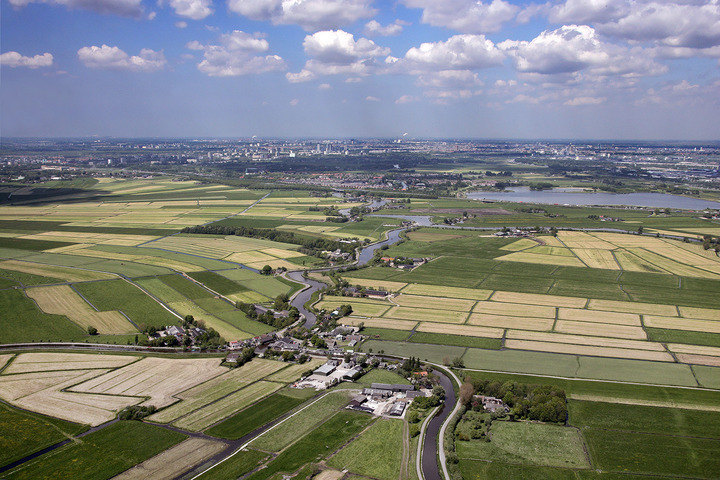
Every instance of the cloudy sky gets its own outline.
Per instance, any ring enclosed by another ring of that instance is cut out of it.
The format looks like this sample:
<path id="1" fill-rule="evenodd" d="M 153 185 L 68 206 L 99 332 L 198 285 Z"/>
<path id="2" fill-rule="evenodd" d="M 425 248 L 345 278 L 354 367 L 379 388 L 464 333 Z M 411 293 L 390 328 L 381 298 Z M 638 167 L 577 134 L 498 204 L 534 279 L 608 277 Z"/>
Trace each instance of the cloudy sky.
<path id="1" fill-rule="evenodd" d="M 720 0 L 448 0 L 2 0 L 0 122 L 2 136 L 191 136 L 243 137 L 250 136 L 396 136 L 405 132 L 416 137 L 640 139 L 720 139 Z"/>

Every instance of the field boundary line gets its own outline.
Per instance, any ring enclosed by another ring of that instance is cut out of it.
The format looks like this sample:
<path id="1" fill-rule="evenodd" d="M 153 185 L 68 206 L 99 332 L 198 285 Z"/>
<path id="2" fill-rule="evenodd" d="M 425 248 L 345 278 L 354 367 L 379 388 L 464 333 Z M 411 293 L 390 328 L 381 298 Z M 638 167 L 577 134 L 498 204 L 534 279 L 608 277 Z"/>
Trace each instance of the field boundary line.
<path id="1" fill-rule="evenodd" d="M 518 375 L 565 380 L 576 381 L 586 381 L 604 383 L 632 385 L 668 388 L 677 388 L 689 390 L 695 390 L 713 392 L 717 392 L 720 390 L 716 389 L 698 386 L 691 386 L 667 384 L 645 383 L 638 382 L 597 379 L 582 377 L 576 377 L 558 376 L 543 374 L 517 372 L 496 370 L 469 368 L 465 368 L 462 370 L 490 373 L 494 373 Z M 686 364 L 690 367 L 692 365 Z"/>
<path id="2" fill-rule="evenodd" d="M 229 455 L 191 478 L 188 480 L 194 480 L 232 457 L 241 451 L 246 449 L 248 445 L 268 432 L 276 428 L 277 426 L 282 424 L 286 421 L 327 396 L 331 394 L 340 392 L 347 393 L 347 390 L 334 390 L 321 395 L 311 402 L 274 425 L 248 440 Z"/>

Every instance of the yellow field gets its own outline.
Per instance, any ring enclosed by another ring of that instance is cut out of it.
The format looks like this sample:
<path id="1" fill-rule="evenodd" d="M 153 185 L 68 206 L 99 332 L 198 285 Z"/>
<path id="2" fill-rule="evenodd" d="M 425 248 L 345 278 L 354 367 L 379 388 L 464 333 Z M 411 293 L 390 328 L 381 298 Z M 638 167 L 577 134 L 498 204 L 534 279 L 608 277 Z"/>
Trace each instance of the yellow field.
<path id="1" fill-rule="evenodd" d="M 144 235 L 118 234 L 107 234 L 103 233 L 85 232 L 47 231 L 45 232 L 22 236 L 20 238 L 30 239 L 59 241 L 70 242 L 81 244 L 94 244 L 129 246 L 133 246 L 158 238 L 154 236 Z"/>
<path id="2" fill-rule="evenodd" d="M 691 354 L 712 356 L 716 356 L 720 357 L 720 347 L 698 346 L 694 345 L 678 344 L 668 344 L 668 349 L 675 353 L 682 353 Z"/>
<path id="3" fill-rule="evenodd" d="M 661 328 L 692 331 L 696 331 L 710 333 L 720 333 L 720 322 L 709 320 L 699 320 L 675 317 L 653 316 L 643 316 L 645 327 Z"/>
<path id="4" fill-rule="evenodd" d="M 228 236 L 222 237 L 206 235 L 204 236 L 200 235 L 196 236 L 188 235 L 177 235 L 160 239 L 148 245 L 155 248 L 162 248 L 177 251 L 184 253 L 195 254 L 213 258 L 221 259 L 235 253 L 261 250 L 271 248 L 285 247 L 285 244 L 266 240 L 235 236 Z"/>
<path id="5" fill-rule="evenodd" d="M 568 257 L 574 257 L 573 252 L 569 248 L 544 245 L 539 245 L 526 250 L 524 251 L 527 253 L 543 255 L 561 256 Z"/>
<path id="6" fill-rule="evenodd" d="M 537 294 L 521 293 L 497 291 L 492 295 L 491 300 L 501 302 L 517 303 L 563 307 L 583 308 L 588 300 L 584 298 Z"/>
<path id="7" fill-rule="evenodd" d="M 258 251 L 248 251 L 242 252 L 234 253 L 224 258 L 224 260 L 244 264 L 255 262 L 277 260 L 277 258 L 272 256 L 268 254 L 262 253 Z"/>
<path id="8" fill-rule="evenodd" d="M 520 340 L 530 340 L 557 343 L 567 343 L 571 344 L 610 347 L 641 350 L 660 351 L 664 353 L 665 349 L 661 343 L 636 340 L 629 340 L 613 338 L 565 334 L 515 330 L 508 330 L 506 334 L 506 338 Z"/>
<path id="9" fill-rule="evenodd" d="M 538 243 L 530 239 L 524 238 L 499 248 L 501 250 L 515 252 L 530 248 L 538 245 Z"/>
<path id="10" fill-rule="evenodd" d="M 72 385 L 94 377 L 108 370 L 76 370 L 63 377 L 55 376 L 49 381 L 38 381 L 38 379 L 13 379 L 14 387 L 27 392 L 31 387 L 35 387 L 32 392 L 13 399 L 12 404 L 28 410 L 74 422 L 95 426 L 113 419 L 118 411 L 130 405 L 138 403 L 141 399 L 125 396 L 112 396 L 89 394 L 80 394 L 62 391 Z M 4 380 L 4 374 L 0 379 Z"/>
<path id="11" fill-rule="evenodd" d="M 142 405 L 153 405 L 159 408 L 172 404 L 177 400 L 174 395 L 229 371 L 224 367 L 220 367 L 218 358 L 182 359 L 175 359 L 148 357 L 140 361 L 75 386 L 71 390 L 75 392 L 103 394 L 106 396 L 121 395 L 143 397 L 149 397 Z"/>
<path id="12" fill-rule="evenodd" d="M 711 320 L 720 320 L 720 310 L 714 309 L 699 308 L 679 306 L 678 308 L 681 316 L 688 318 Z"/>
<path id="13" fill-rule="evenodd" d="M 405 307 L 410 307 L 443 310 L 448 310 L 469 312 L 472 308 L 474 304 L 474 300 L 470 300 L 451 298 L 435 297 L 415 295 L 411 295 L 403 293 L 397 297 L 393 298 L 392 302 Z"/>
<path id="14" fill-rule="evenodd" d="M 523 251 L 521 251 L 497 257 L 495 257 L 495 260 L 502 261 L 511 261 L 527 263 L 541 264 L 565 266 L 581 267 L 585 266 L 580 260 L 573 256 L 548 255 L 531 253 Z"/>
<path id="15" fill-rule="evenodd" d="M 343 324 L 356 326 L 362 323 L 367 327 L 385 328 L 399 330 L 412 330 L 418 323 L 417 321 L 405 320 L 400 320 L 385 318 L 366 318 L 346 317 L 341 320 Z"/>
<path id="16" fill-rule="evenodd" d="M 117 278 L 115 275 L 76 268 L 47 265 L 38 263 L 15 260 L 0 261 L 0 268 L 25 273 L 56 278 L 71 282 L 76 282 Z"/>
<path id="17" fill-rule="evenodd" d="M 487 301 L 479 301 L 473 309 L 473 313 L 483 313 L 499 315 L 505 315 L 525 317 L 555 318 L 556 312 L 555 307 L 536 305 Z"/>
<path id="18" fill-rule="evenodd" d="M 556 237 L 555 237 L 547 235 L 545 236 L 540 236 L 536 237 L 537 240 L 548 246 L 562 247 L 566 246 Z"/>
<path id="19" fill-rule="evenodd" d="M 181 401 L 161 410 L 148 418 L 153 421 L 164 423 L 172 422 L 185 415 L 197 409 L 205 406 L 249 384 L 281 370 L 286 364 L 276 361 L 261 359 L 253 359 L 253 361 L 235 369 L 229 370 L 225 369 L 225 373 L 214 377 L 209 380 L 191 387 L 175 395 Z"/>
<path id="20" fill-rule="evenodd" d="M 636 326 L 641 326 L 640 316 L 635 314 L 579 309 L 559 308 L 558 315 L 558 319 L 569 320 L 612 324 Z"/>
<path id="21" fill-rule="evenodd" d="M 275 248 L 267 248 L 260 251 L 261 252 L 281 259 L 292 258 L 300 256 L 303 256 L 303 254 L 297 251 L 285 249 Z"/>
<path id="22" fill-rule="evenodd" d="M 448 311 L 439 311 L 424 309 L 405 307 L 394 307 L 384 314 L 384 317 L 410 320 L 449 323 L 464 323 L 468 314 L 466 312 Z"/>
<path id="23" fill-rule="evenodd" d="M 588 308 L 594 310 L 599 310 L 646 315 L 652 315 L 673 316 L 677 315 L 677 308 L 673 305 L 652 304 L 648 303 L 620 301 L 605 300 L 591 299 L 588 304 Z"/>
<path id="24" fill-rule="evenodd" d="M 64 370 L 100 369 L 115 368 L 120 367 L 134 361 L 139 359 L 135 356 L 102 354 L 104 355 L 90 354 L 64 353 L 23 353 L 18 355 L 8 367 L 3 371 L 3 375 L 8 374 L 36 372 Z"/>
<path id="25" fill-rule="evenodd" d="M 425 284 L 410 284 L 402 290 L 402 294 L 408 294 L 432 296 L 457 298 L 473 300 L 485 300 L 489 298 L 492 291 L 490 290 L 455 287 L 438 286 Z"/>
<path id="26" fill-rule="evenodd" d="M 672 356 L 665 352 L 660 352 L 608 347 L 603 347 L 534 341 L 518 340 L 506 340 L 505 344 L 507 348 L 514 349 L 579 355 L 600 356 L 604 357 L 673 362 Z"/>
<path id="27" fill-rule="evenodd" d="M 425 332 L 478 337 L 497 338 L 502 338 L 503 333 L 503 329 L 464 325 L 444 324 L 428 322 L 421 322 L 416 331 Z"/>
<path id="28" fill-rule="evenodd" d="M 646 339 L 646 333 L 641 327 L 637 327 L 621 325 L 582 322 L 563 320 L 559 320 L 555 326 L 556 331 L 564 333 L 610 337 L 630 339 Z"/>
<path id="29" fill-rule="evenodd" d="M 677 275 L 704 278 L 711 278 L 715 279 L 720 278 L 720 276 L 705 270 L 702 270 L 692 266 L 677 262 L 671 259 L 648 250 L 637 248 L 629 248 L 628 250 L 639 257 L 669 272 Z"/>
<path id="30" fill-rule="evenodd" d="M 192 437 L 175 446 L 129 469 L 113 478 L 115 480 L 172 480 L 196 465 L 200 464 L 214 455 L 221 452 L 227 446 L 224 442 Z"/>
<path id="31" fill-rule="evenodd" d="M 478 314 L 472 313 L 466 324 L 491 327 L 531 330 L 548 331 L 552 329 L 554 323 L 554 319 L 541 318 L 519 317 L 485 314 Z"/>
<path id="32" fill-rule="evenodd" d="M 21 373 L 9 375 L 0 375 L 0 398 L 10 402 L 37 392 L 88 374 L 91 370 L 71 370 L 69 371 L 57 371 L 43 372 Z M 92 370 L 97 375 L 109 371 L 106 369 Z"/>
<path id="33" fill-rule="evenodd" d="M 138 331 L 123 315 L 116 311 L 110 311 L 100 312 L 96 311 L 86 302 L 68 285 L 55 285 L 57 286 L 38 287 L 25 289 L 27 296 L 33 299 L 44 312 L 51 314 L 63 315 L 84 328 L 95 327 L 99 333 L 108 334 L 114 334 L 133 333 Z"/>
<path id="34" fill-rule="evenodd" d="M 613 255 L 612 251 L 596 249 L 573 249 L 573 251 L 581 261 L 591 268 L 595 268 L 619 270 L 620 268 Z"/>
<path id="35" fill-rule="evenodd" d="M 614 253 L 618 263 L 624 271 L 640 272 L 669 273 L 656 266 L 625 250 L 616 250 Z"/>
<path id="36" fill-rule="evenodd" d="M 689 354 L 675 354 L 679 362 L 700 365 L 713 366 L 720 367 L 720 357 L 714 356 L 709 356 Z"/>

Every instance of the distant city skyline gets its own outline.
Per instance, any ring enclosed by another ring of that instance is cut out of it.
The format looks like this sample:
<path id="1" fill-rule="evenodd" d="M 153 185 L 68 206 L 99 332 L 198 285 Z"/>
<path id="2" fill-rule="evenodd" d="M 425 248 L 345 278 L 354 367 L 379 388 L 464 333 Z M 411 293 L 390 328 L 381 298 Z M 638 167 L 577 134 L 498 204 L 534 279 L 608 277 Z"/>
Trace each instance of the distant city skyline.
<path id="1" fill-rule="evenodd" d="M 506 140 L 587 140 L 712 141 L 720 139 L 720 0 L 486 0 L 160 0 L 2 0 L 0 44 L 0 136 L 5 137 L 248 138 L 392 138 Z"/>

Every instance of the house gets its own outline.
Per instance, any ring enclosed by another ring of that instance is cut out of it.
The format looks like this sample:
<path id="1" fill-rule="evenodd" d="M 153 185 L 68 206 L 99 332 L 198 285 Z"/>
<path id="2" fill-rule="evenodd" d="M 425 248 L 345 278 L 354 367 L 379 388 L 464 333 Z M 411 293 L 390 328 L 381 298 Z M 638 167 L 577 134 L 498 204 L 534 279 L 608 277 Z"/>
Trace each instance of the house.
<path id="1" fill-rule="evenodd" d="M 329 362 L 328 362 L 316 369 L 313 373 L 314 375 L 325 376 L 329 376 L 334 370 L 335 372 L 336 367 L 333 363 Z"/>
<path id="2" fill-rule="evenodd" d="M 403 415 L 405 408 L 407 404 L 406 402 L 399 401 L 394 403 L 391 407 L 388 412 L 388 415 L 394 416 L 398 416 L 398 417 Z"/>
<path id="3" fill-rule="evenodd" d="M 369 290 L 365 290 L 365 293 L 368 298 L 371 298 L 384 299 L 388 296 L 388 292 L 387 291 L 377 290 L 367 289 Z"/>
<path id="4" fill-rule="evenodd" d="M 507 413 L 511 410 L 509 408 L 502 400 L 495 397 L 487 396 L 476 395 L 473 399 L 479 400 L 482 404 L 484 409 L 489 412 L 502 412 Z"/>

